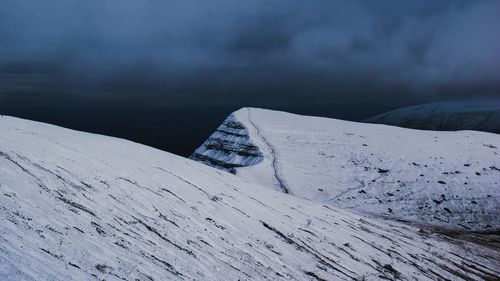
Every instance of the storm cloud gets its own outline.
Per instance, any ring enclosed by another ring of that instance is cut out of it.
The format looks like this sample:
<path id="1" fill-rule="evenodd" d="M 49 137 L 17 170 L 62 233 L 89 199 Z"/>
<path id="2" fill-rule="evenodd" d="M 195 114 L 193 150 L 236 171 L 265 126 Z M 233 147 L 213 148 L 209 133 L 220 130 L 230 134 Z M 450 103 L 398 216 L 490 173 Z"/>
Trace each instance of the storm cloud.
<path id="1" fill-rule="evenodd" d="M 500 1 L 437 0 L 433 1 L 410 0 L 406 1 L 388 0 L 373 1 L 339 0 L 262 0 L 246 1 L 224 0 L 209 1 L 179 0 L 162 1 L 158 0 L 130 1 L 108 0 L 3 0 L 0 4 L 0 64 L 2 72 L 22 74 L 45 73 L 49 78 L 39 85 L 79 95 L 113 98 L 146 99 L 161 99 L 168 102 L 238 102 L 259 99 L 304 101 L 313 98 L 317 100 L 425 100 L 443 98 L 473 97 L 477 95 L 497 94 L 500 87 L 500 37 L 497 30 L 500 25 Z"/>

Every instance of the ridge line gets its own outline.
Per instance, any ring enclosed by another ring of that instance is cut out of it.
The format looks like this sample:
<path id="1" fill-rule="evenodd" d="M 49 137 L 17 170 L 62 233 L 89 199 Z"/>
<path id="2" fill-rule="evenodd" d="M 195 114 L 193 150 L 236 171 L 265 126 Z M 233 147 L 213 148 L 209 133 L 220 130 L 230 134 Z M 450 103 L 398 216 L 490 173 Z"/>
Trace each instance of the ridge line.
<path id="1" fill-rule="evenodd" d="M 290 189 L 286 184 L 284 180 L 280 177 L 279 173 L 279 169 L 276 150 L 272 144 L 263 136 L 260 129 L 253 121 L 251 117 L 250 110 L 249 108 L 245 108 L 247 109 L 247 117 L 249 122 L 254 128 L 257 134 L 263 141 L 267 147 L 268 147 L 272 157 L 271 165 L 274 173 L 274 176 L 281 191 L 286 194 L 292 194 L 291 190 Z"/>

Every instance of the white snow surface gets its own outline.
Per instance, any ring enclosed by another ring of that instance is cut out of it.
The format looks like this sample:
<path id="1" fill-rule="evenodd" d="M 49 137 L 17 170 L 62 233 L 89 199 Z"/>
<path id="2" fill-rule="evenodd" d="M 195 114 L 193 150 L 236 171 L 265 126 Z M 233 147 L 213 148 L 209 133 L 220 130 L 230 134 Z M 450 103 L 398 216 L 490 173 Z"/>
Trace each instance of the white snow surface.
<path id="1" fill-rule="evenodd" d="M 478 280 L 499 278 L 498 250 L 417 229 L 400 223 L 368 218 L 316 202 L 302 199 L 251 183 L 240 178 L 190 160 L 125 140 L 79 132 L 41 123 L 9 117 L 0 117 L 0 280 L 298 280 L 378 280 L 382 279 L 419 280 Z M 265 117 L 272 112 L 256 111 L 252 118 Z M 293 133 L 287 126 L 271 128 Z M 237 115 L 248 114 L 247 109 Z"/>
<path id="2" fill-rule="evenodd" d="M 381 217 L 388 217 L 420 224 L 464 230 L 494 231 L 500 229 L 500 135 L 473 131 L 445 132 L 414 130 L 382 125 L 360 123 L 324 118 L 297 115 L 283 112 L 251 108 L 244 108 L 230 115 L 231 120 L 237 120 L 247 128 L 250 136 L 248 141 L 259 148 L 264 157 L 263 161 L 255 165 L 237 168 L 237 175 L 249 181 L 304 198 Z M 197 151 L 209 155 L 217 155 L 202 145 Z"/>

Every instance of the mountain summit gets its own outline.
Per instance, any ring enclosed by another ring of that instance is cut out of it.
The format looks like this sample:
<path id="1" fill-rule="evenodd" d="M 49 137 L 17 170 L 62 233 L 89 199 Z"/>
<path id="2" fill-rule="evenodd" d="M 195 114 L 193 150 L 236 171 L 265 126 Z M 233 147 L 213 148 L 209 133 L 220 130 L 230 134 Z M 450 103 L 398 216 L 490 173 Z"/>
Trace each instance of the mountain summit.
<path id="1" fill-rule="evenodd" d="M 230 170 L 248 181 L 299 197 L 380 217 L 388 217 L 420 224 L 442 227 L 455 230 L 493 231 L 500 228 L 500 219 L 498 215 L 500 178 L 500 135 L 473 131 L 453 132 L 422 131 L 382 125 L 360 123 L 324 118 L 305 116 L 276 111 L 251 108 L 244 108 L 231 114 L 209 139 L 195 151 L 192 158 L 215 167 Z M 228 124 L 238 123 L 239 130 L 245 132 L 243 138 L 226 132 Z M 252 156 L 248 156 L 248 147 L 252 147 Z"/>

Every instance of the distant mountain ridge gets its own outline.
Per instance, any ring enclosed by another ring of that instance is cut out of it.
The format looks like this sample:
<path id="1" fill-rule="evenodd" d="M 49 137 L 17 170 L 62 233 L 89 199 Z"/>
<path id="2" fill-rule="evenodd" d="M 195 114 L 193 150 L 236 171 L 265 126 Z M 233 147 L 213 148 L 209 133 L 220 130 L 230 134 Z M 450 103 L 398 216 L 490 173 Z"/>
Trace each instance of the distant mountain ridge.
<path id="1" fill-rule="evenodd" d="M 493 100 L 470 101 L 455 101 L 431 103 L 401 108 L 371 117 L 365 120 L 365 122 L 383 124 L 416 129 L 434 130 L 443 131 L 472 130 L 490 132 L 500 134 L 500 99 L 491 99 Z"/>

